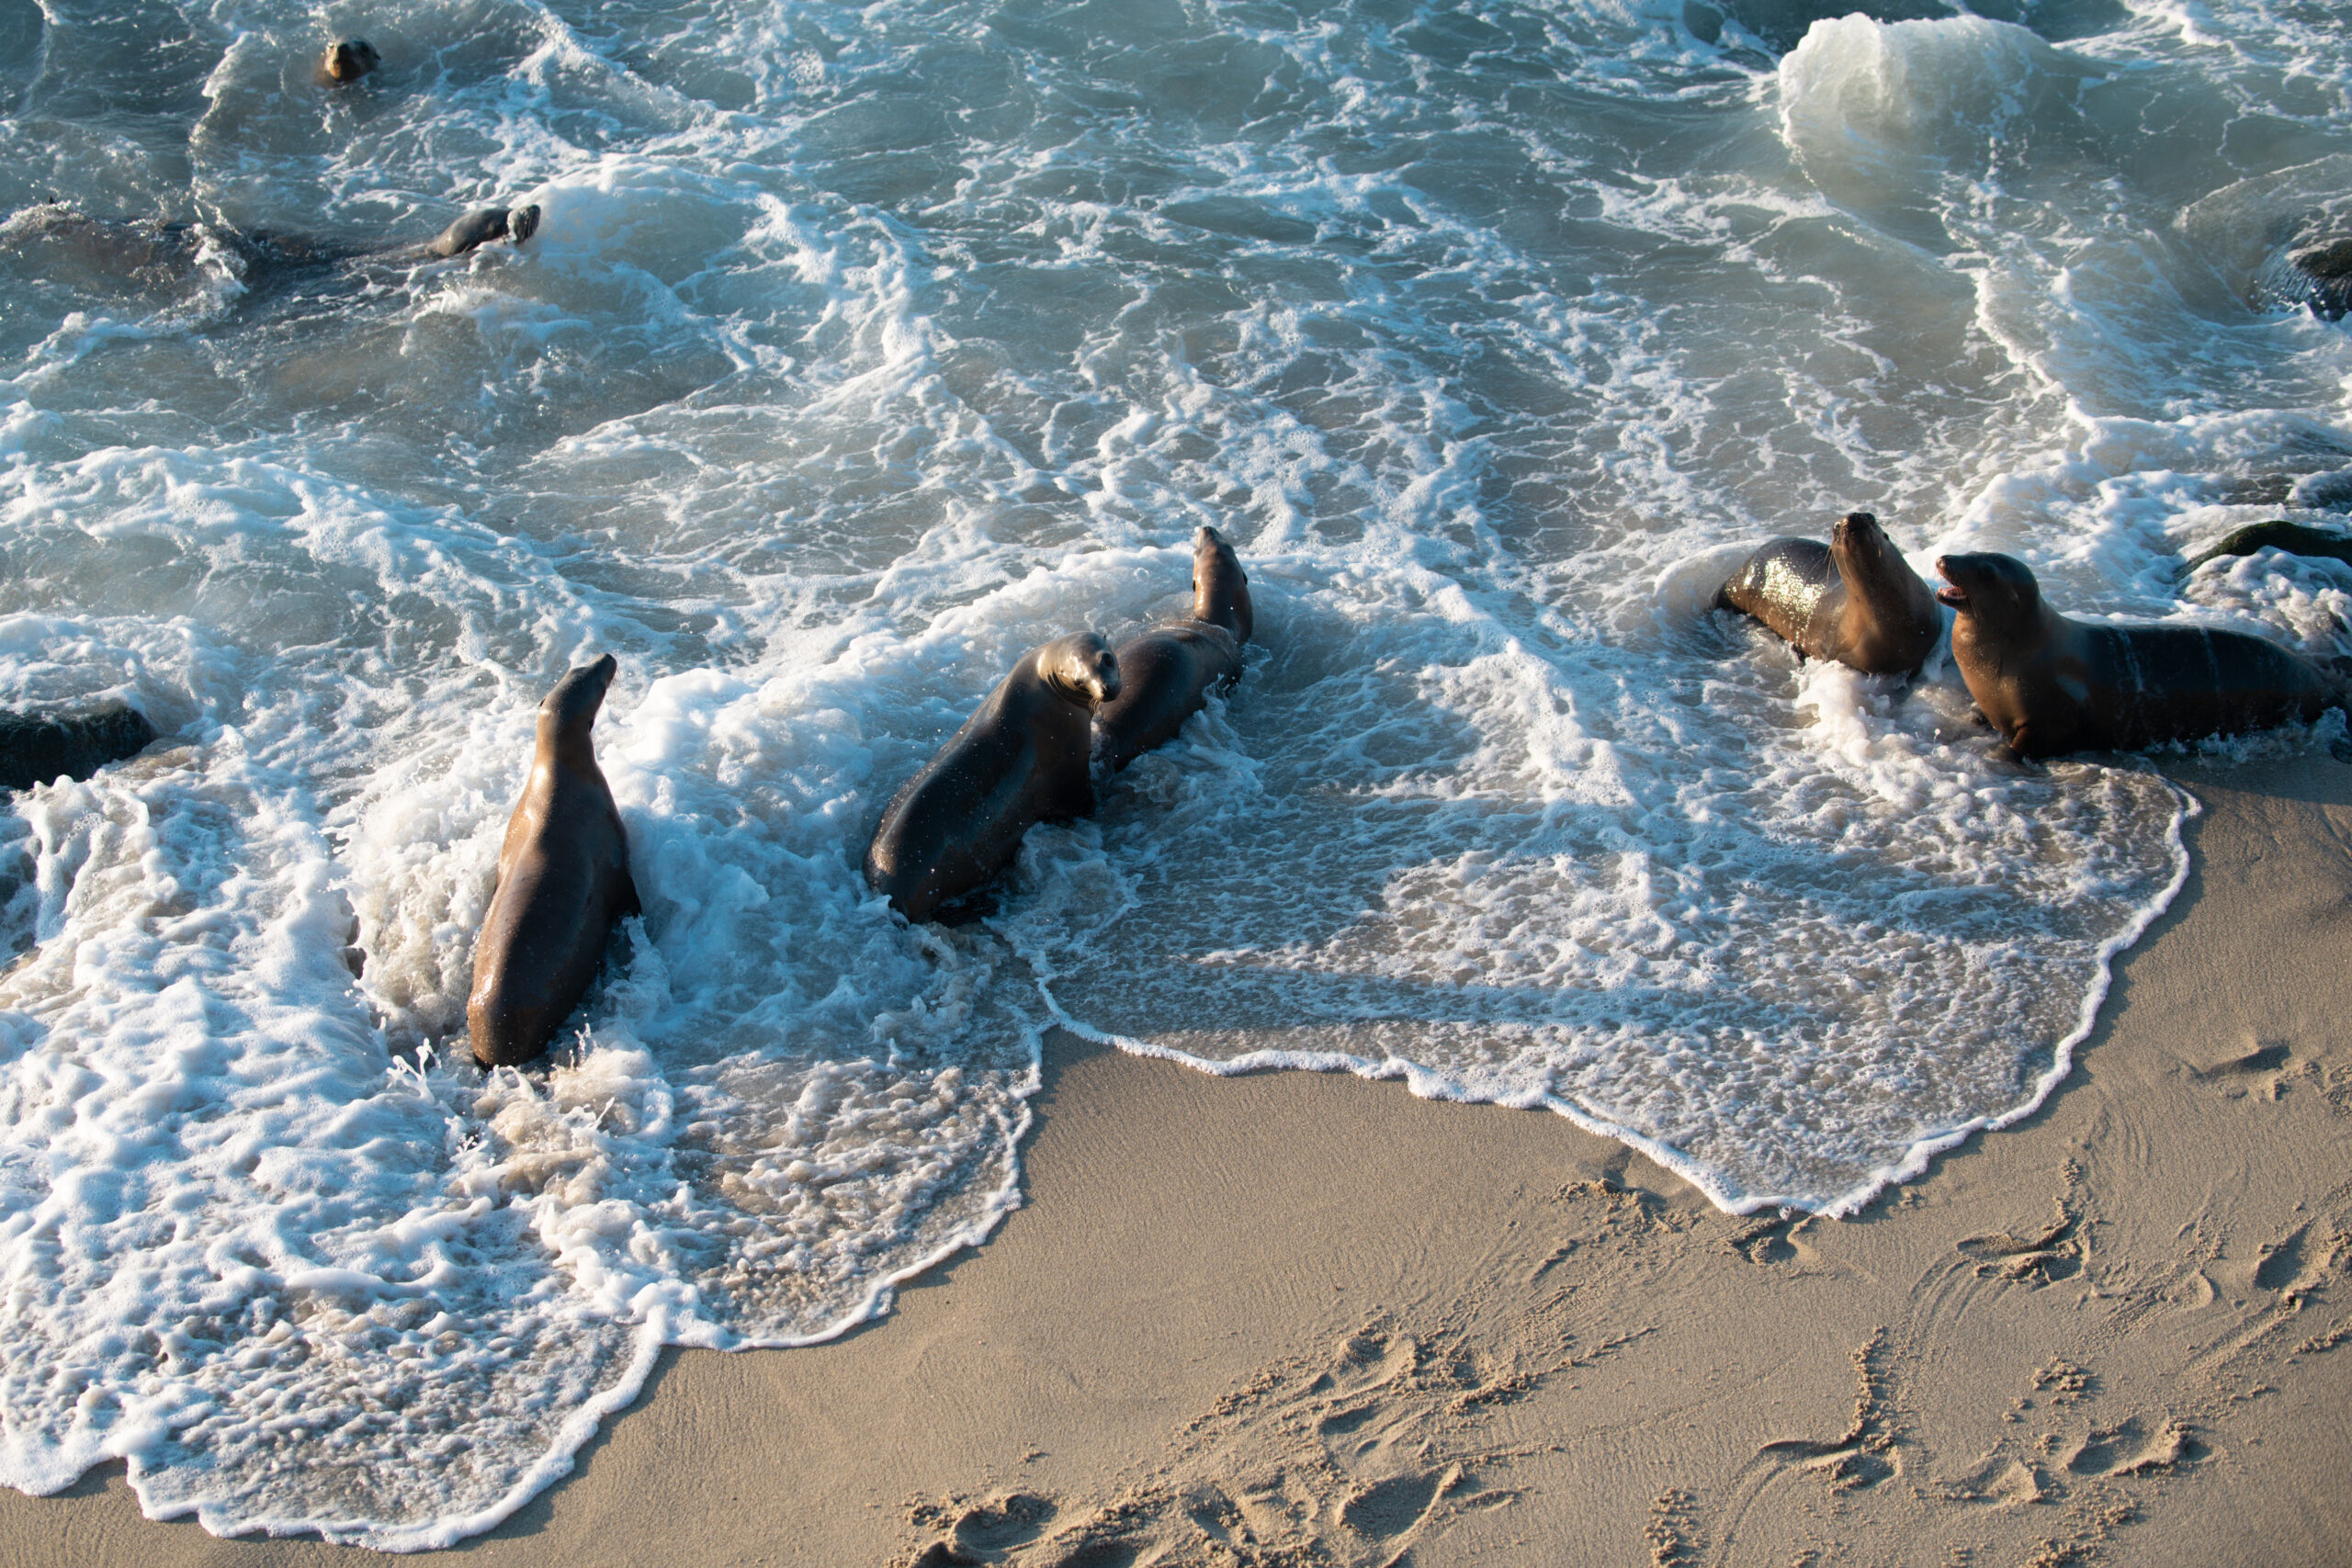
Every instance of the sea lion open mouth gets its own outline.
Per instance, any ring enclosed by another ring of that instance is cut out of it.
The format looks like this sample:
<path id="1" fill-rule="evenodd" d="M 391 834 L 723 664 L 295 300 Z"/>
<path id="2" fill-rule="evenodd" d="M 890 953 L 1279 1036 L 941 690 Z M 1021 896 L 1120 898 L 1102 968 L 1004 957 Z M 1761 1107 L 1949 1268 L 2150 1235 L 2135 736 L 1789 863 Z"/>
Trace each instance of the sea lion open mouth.
<path id="1" fill-rule="evenodd" d="M 1947 580 L 1945 585 L 1935 590 L 1934 596 L 1939 603 L 1958 608 L 1965 608 L 1968 603 L 1968 595 L 1965 590 L 1951 580 L 1944 557 L 1935 562 L 1935 570 Z"/>

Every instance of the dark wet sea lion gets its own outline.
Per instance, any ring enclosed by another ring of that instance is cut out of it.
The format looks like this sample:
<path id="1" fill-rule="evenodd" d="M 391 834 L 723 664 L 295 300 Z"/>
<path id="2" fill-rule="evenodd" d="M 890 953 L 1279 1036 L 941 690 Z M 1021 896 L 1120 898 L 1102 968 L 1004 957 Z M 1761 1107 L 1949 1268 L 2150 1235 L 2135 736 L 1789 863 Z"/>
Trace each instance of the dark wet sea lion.
<path id="1" fill-rule="evenodd" d="M 1090 814 L 1095 808 L 1091 772 L 1091 724 L 1096 709 L 1121 692 L 1119 665 L 1105 638 L 1085 632 L 1058 638 L 1025 654 L 978 710 L 922 771 L 898 792 L 876 829 L 864 862 L 867 883 L 913 921 L 932 919 L 942 904 L 978 889 L 1012 859 L 1028 827 L 1041 820 L 1063 820 Z"/>
<path id="2" fill-rule="evenodd" d="M 62 203 L 50 202 L 19 210 L 0 223 L 0 249 L 31 257 L 47 276 L 64 274 L 68 284 L 96 287 L 177 285 L 195 273 L 209 255 L 224 260 L 241 282 L 254 292 L 357 286 L 370 265 L 410 264 L 461 256 L 499 239 L 519 246 L 537 232 L 541 214 L 537 205 L 476 209 L 461 216 L 429 242 L 361 245 L 261 231 L 246 234 L 222 225 L 153 219 L 98 219 Z"/>
<path id="3" fill-rule="evenodd" d="M 373 46 L 364 39 L 338 39 L 327 47 L 318 71 L 322 81 L 329 85 L 346 85 L 357 81 L 376 69 L 380 62 L 380 57 Z"/>
<path id="4" fill-rule="evenodd" d="M 2192 572 L 2207 562 L 2221 558 L 2252 555 L 2267 547 L 2290 554 L 2352 562 L 2352 536 L 2306 526 L 2287 520 L 2273 520 L 2242 526 L 2226 535 L 2217 544 L 2187 562 L 2184 571 Z"/>
<path id="5" fill-rule="evenodd" d="M 519 246 L 537 231 L 541 212 L 535 203 L 514 209 L 483 209 L 466 213 L 423 248 L 433 256 L 447 258 L 464 254 L 491 241 L 504 239 Z"/>
<path id="6" fill-rule="evenodd" d="M 156 739 L 156 731 L 145 716 L 121 703 L 106 705 L 84 714 L 0 714 L 0 787 L 23 790 L 63 776 L 76 781 L 88 778 L 102 765 L 135 755 Z"/>
<path id="7" fill-rule="evenodd" d="M 1839 662 L 1869 673 L 1906 673 L 1917 670 L 1934 648 L 1944 625 L 1932 591 L 1909 565 L 1871 514 L 1857 512 L 1835 524 L 1828 546 L 1800 538 L 1776 538 L 1755 552 L 1719 591 L 1717 605 L 1752 615 L 1807 657 Z"/>
<path id="8" fill-rule="evenodd" d="M 1121 645 L 1116 654 L 1119 675 L 1118 695 L 1102 705 L 1094 724 L 1094 750 L 1111 771 L 1124 769 L 1133 759 L 1170 740 L 1213 690 L 1230 688 L 1242 671 L 1241 645 L 1248 640 L 1254 625 L 1247 576 L 1228 545 L 1213 527 L 1204 526 L 1196 533 L 1193 570 L 1193 607 L 1191 618 L 1157 626 Z"/>
<path id="9" fill-rule="evenodd" d="M 473 1055 L 484 1066 L 521 1063 L 539 1055 L 588 989 L 616 922 L 641 908 L 629 870 L 625 829 L 594 751 L 592 729 L 617 666 L 610 654 L 569 672 L 539 705 L 534 761 L 502 844 L 498 883 L 478 938 L 467 1016 Z"/>
<path id="10" fill-rule="evenodd" d="M 1936 568 L 1950 584 L 1937 595 L 1958 612 L 1952 636 L 1953 658 L 1978 708 L 2020 757 L 2042 757 L 2079 750 L 2132 750 L 2169 741 L 2239 733 L 2313 717 L 2346 700 L 2340 682 L 2309 661 L 2265 638 L 2225 630 L 2159 626 L 2109 626 L 2074 622 L 2048 606 L 2029 567 L 2006 554 L 1971 554 L 1942 557 Z"/>

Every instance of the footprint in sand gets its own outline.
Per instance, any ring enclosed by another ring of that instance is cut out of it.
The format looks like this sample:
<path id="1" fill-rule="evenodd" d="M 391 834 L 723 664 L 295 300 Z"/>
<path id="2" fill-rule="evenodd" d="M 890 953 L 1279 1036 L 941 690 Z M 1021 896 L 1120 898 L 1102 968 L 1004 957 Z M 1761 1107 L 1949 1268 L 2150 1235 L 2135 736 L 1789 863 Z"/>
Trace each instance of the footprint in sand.
<path id="1" fill-rule="evenodd" d="M 2174 1421 L 2132 1416 L 2115 1427 L 2091 1429 L 2066 1455 L 2063 1463 L 2069 1473 L 2081 1478 L 2120 1477 L 2164 1470 L 2194 1460 L 2200 1451 L 2187 1429 Z"/>

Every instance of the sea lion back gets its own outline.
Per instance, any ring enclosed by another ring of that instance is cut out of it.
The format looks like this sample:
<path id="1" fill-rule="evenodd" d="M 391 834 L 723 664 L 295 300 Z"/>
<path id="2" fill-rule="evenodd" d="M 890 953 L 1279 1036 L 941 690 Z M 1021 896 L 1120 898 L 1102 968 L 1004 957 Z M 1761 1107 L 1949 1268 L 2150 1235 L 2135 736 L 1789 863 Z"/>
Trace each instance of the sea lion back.
<path id="1" fill-rule="evenodd" d="M 483 1066 L 517 1064 L 540 1055 L 592 984 L 614 926 L 641 907 L 628 869 L 626 828 L 593 750 L 593 726 L 617 664 L 611 655 L 569 672 L 541 704 L 532 766 L 502 843 L 499 881 L 477 941 L 473 982 L 467 1007 L 472 1053 Z"/>

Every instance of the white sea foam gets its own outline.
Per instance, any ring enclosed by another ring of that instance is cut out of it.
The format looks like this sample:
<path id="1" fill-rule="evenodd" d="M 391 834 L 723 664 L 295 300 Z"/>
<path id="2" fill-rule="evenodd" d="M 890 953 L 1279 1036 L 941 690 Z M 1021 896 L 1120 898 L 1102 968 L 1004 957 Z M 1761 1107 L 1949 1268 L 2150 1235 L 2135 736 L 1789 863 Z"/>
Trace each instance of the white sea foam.
<path id="1" fill-rule="evenodd" d="M 0 699 L 137 702 L 166 738 L 141 760 L 12 799 L 0 827 L 0 1248 L 15 1282 L 0 1369 L 0 1480 L 43 1491 L 120 1456 L 150 1512 L 406 1550 L 484 1529 L 554 1478 L 665 1345 L 802 1344 L 886 1310 L 894 1281 L 986 1234 L 1018 1196 L 1016 1151 L 1047 1024 L 1226 1072 L 1284 1064 L 1402 1078 L 1415 1092 L 1555 1110 L 1646 1149 L 1727 1205 L 1850 1210 L 1973 1131 L 2017 1119 L 2061 1081 L 2106 989 L 2108 964 L 2182 886 L 2184 800 L 2148 762 L 2006 763 L 1940 657 L 1910 685 L 1810 666 L 1710 604 L 1752 544 L 1871 507 L 1924 570 L 1940 548 L 2013 549 L 2071 612 L 2230 624 L 2343 653 L 2349 576 L 2335 562 L 2181 560 L 2239 522 L 2324 512 L 2352 458 L 2352 333 L 2256 304 L 2277 247 L 2329 221 L 2352 131 L 2346 41 L 2262 3 L 1884 21 L 1765 0 L 1326 9 L 720 5 L 436 0 L 393 16 L 209 0 L 100 16 L 57 6 L 0 69 L 0 207 L 198 224 L 212 250 L 184 270 L 0 239 Z M 1224 528 L 1250 570 L 1259 626 L 1241 687 L 1109 786 L 1096 819 L 1034 831 L 985 923 L 910 931 L 865 891 L 856 867 L 881 806 L 1024 649 L 1079 626 L 1122 636 L 1182 610 L 1192 529 Z M 563 668 L 610 650 L 622 667 L 597 733 L 645 903 L 548 1065 L 482 1075 L 464 1058 L 462 998 L 537 698 Z M 220 241 L 232 228 L 367 247 L 424 238 L 468 207 L 531 201 L 544 221 L 524 248 L 273 273 Z M 330 29 L 370 37 L 383 70 L 332 92 L 310 74 Z"/>

